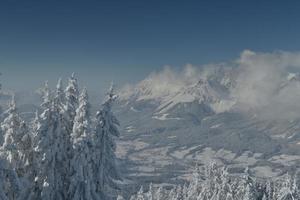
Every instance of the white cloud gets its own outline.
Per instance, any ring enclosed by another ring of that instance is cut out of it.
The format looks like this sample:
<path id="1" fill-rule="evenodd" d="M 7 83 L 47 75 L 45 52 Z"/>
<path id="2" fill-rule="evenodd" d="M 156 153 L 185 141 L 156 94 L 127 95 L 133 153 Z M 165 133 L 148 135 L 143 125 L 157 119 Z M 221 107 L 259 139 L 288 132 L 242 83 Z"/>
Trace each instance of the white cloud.
<path id="1" fill-rule="evenodd" d="M 299 81 L 288 81 L 289 73 L 299 71 L 300 67 L 300 53 L 283 52 L 265 53 L 256 53 L 246 50 L 241 55 L 237 62 L 239 67 L 239 72 L 236 80 L 238 85 L 232 90 L 232 95 L 242 106 L 240 107 L 245 110 L 252 109 L 261 116 L 267 118 L 271 117 L 277 119 L 292 119 L 300 116 L 300 85 Z"/>

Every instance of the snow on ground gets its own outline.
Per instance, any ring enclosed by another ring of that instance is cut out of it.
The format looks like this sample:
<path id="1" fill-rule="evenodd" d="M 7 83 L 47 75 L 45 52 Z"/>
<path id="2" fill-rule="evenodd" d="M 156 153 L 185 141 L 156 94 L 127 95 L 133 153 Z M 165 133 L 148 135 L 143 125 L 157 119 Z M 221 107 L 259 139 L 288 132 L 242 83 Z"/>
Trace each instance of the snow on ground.
<path id="1" fill-rule="evenodd" d="M 117 158 L 124 159 L 125 159 L 128 152 L 131 148 L 128 144 L 127 146 L 127 142 L 121 141 L 119 141 L 116 149 L 116 154 Z"/>
<path id="2" fill-rule="evenodd" d="M 245 151 L 242 155 L 236 158 L 235 161 L 239 163 L 241 165 L 250 166 L 248 165 L 253 165 L 259 160 L 257 160 L 255 155 L 254 155 L 250 152 L 249 151 Z"/>
<path id="3" fill-rule="evenodd" d="M 188 149 L 184 149 L 186 150 L 181 150 L 175 151 L 171 153 L 171 156 L 173 156 L 178 159 L 182 159 L 191 151 Z"/>
<path id="4" fill-rule="evenodd" d="M 259 166 L 252 168 L 252 170 L 257 177 L 266 178 L 266 177 L 269 178 L 277 176 L 280 174 L 280 171 L 275 171 L 269 166 Z"/>
<path id="5" fill-rule="evenodd" d="M 132 177 L 156 177 L 154 176 L 159 177 L 160 175 L 160 173 L 152 173 L 138 172 L 138 171 L 134 173 L 130 173 L 129 176 Z"/>
<path id="6" fill-rule="evenodd" d="M 168 147 L 159 147 L 157 148 L 147 149 L 147 148 L 137 152 L 130 154 L 129 157 L 130 160 L 138 162 L 142 162 L 144 164 L 149 164 L 162 167 L 163 166 L 165 166 L 171 164 L 172 158 L 167 155 L 168 149 Z"/>
<path id="7" fill-rule="evenodd" d="M 116 150 L 116 154 L 118 158 L 125 158 L 130 150 L 134 150 L 137 151 L 145 148 L 150 145 L 144 142 L 139 139 L 135 139 L 137 140 L 129 141 L 118 141 L 117 149 Z"/>
<path id="8" fill-rule="evenodd" d="M 166 112 L 173 107 L 179 103 L 186 102 L 191 102 L 197 99 L 193 96 L 188 94 L 180 94 L 173 97 L 170 99 L 164 100 L 166 101 L 162 103 L 160 107 L 158 107 L 159 113 L 163 113 Z"/>
<path id="9" fill-rule="evenodd" d="M 140 112 L 140 111 L 136 109 L 132 106 L 131 108 L 130 106 L 130 110 L 134 112 Z"/>
<path id="10" fill-rule="evenodd" d="M 138 166 L 135 168 L 133 168 L 137 171 L 147 173 L 151 173 L 155 172 L 155 167 L 151 166 Z"/>
<path id="11" fill-rule="evenodd" d="M 135 130 L 136 129 L 132 126 L 127 126 L 125 129 L 125 131 L 131 133 L 129 132 L 134 132 Z"/>
<path id="12" fill-rule="evenodd" d="M 280 164 L 286 166 L 291 166 L 297 164 L 299 161 L 300 163 L 300 156 L 296 155 L 291 155 L 281 154 L 283 155 L 274 156 L 270 159 L 268 160 L 274 163 Z"/>
<path id="13" fill-rule="evenodd" d="M 212 129 L 218 128 L 222 126 L 224 124 L 222 123 L 218 124 L 217 124 L 210 127 Z"/>
<path id="14" fill-rule="evenodd" d="M 258 161 L 258 157 L 262 155 L 260 153 L 256 153 L 254 154 L 248 151 L 243 152 L 240 156 L 237 156 L 237 154 L 231 151 L 223 149 L 215 150 L 209 147 L 205 148 L 201 151 L 196 152 L 186 157 L 190 159 L 195 159 L 201 163 L 205 163 L 213 161 L 222 162 L 233 163 L 235 163 L 231 165 L 236 167 L 239 166 L 244 167 L 242 166 L 254 165 Z"/>
<path id="15" fill-rule="evenodd" d="M 179 120 L 182 118 L 170 118 L 166 117 L 170 114 L 167 113 L 165 113 L 160 116 L 153 116 L 152 118 L 159 120 Z"/>
<path id="16" fill-rule="evenodd" d="M 196 159 L 198 162 L 203 163 L 217 162 L 217 160 L 215 156 L 216 152 L 212 148 L 208 147 L 206 148 L 202 151 L 201 152 L 199 151 L 194 153 L 194 154 L 187 156 L 188 159 Z"/>
<path id="17" fill-rule="evenodd" d="M 215 155 L 215 157 L 220 158 L 227 160 L 233 160 L 235 158 L 236 154 L 230 151 L 223 149 L 221 149 L 217 151 Z"/>
<path id="18" fill-rule="evenodd" d="M 198 148 L 199 147 L 201 147 L 201 145 L 197 145 L 189 148 L 187 147 L 182 147 L 177 150 L 173 151 L 170 155 L 178 159 L 182 159 L 189 155 L 191 152 L 192 151 Z"/>
<path id="19" fill-rule="evenodd" d="M 185 181 L 189 180 L 192 172 L 189 169 L 194 167 L 197 163 L 201 165 L 214 162 L 218 165 L 225 165 L 230 169 L 232 173 L 242 173 L 248 165 L 251 172 L 258 177 L 275 177 L 285 172 L 285 167 L 294 166 L 299 162 L 300 164 L 300 156 L 290 155 L 285 154 L 274 156 L 266 160 L 263 153 L 254 153 L 250 151 L 246 151 L 238 153 L 232 151 L 224 148 L 218 149 L 201 145 L 185 146 L 171 146 L 176 144 L 170 143 L 165 146 L 156 146 L 146 142 L 148 139 L 139 138 L 134 140 L 119 141 L 117 147 L 117 154 L 118 158 L 125 159 L 131 164 L 127 166 L 127 176 L 129 179 L 136 180 L 143 182 L 158 182 L 163 181 L 172 184 L 178 181 Z M 168 137 L 175 138 L 180 137 L 175 135 L 166 136 Z"/>

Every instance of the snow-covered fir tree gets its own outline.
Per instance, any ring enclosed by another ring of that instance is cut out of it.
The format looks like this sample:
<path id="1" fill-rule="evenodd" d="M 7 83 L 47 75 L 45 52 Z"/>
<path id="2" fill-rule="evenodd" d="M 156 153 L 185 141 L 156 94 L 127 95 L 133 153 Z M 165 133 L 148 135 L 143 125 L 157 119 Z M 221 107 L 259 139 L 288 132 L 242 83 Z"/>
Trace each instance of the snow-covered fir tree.
<path id="1" fill-rule="evenodd" d="M 16 152 L 9 148 L 9 144 L 12 136 L 10 136 L 11 132 L 12 132 L 11 127 L 12 127 L 8 118 L 13 119 L 11 118 L 19 118 L 16 112 L 16 107 L 15 105 L 14 98 L 13 98 L 9 105 L 9 108 L 7 112 L 8 116 L 6 119 L 5 123 L 1 121 L 0 134 L 0 199 L 2 200 L 17 199 L 21 193 L 22 189 L 19 179 L 16 172 L 16 169 L 12 167 L 11 163 L 9 161 L 10 158 L 15 157 Z M 5 146 L 3 146 L 4 141 L 4 137 L 6 137 L 6 142 Z M 0 106 L 0 114 L 2 114 L 2 109 Z M 12 115 L 13 112 L 16 116 L 12 117 L 11 113 Z M 14 131 L 20 127 L 16 126 Z M 0 91 L 1 89 L 1 83 L 0 85 Z M 0 118 L 2 121 L 2 115 Z M 20 122 L 19 119 L 18 119 L 18 123 Z M 15 161 L 11 162 L 15 163 Z"/>
<path id="2" fill-rule="evenodd" d="M 277 186 L 277 195 L 273 195 L 275 196 L 280 200 L 295 200 L 300 198 L 300 195 L 299 190 L 297 185 L 296 180 L 287 174 L 283 177 L 283 179 L 278 183 L 281 185 Z"/>
<path id="3" fill-rule="evenodd" d="M 70 184 L 68 194 L 68 199 L 77 200 L 100 200 L 100 194 L 96 192 L 96 185 L 93 172 L 92 165 L 92 144 L 90 114 L 87 90 L 85 88 L 81 94 L 79 100 L 79 106 L 76 112 L 73 129 L 73 131 L 71 135 L 71 139 L 74 153 L 71 162 L 71 168 L 72 172 Z"/>
<path id="4" fill-rule="evenodd" d="M 116 147 L 115 138 L 120 136 L 118 128 L 119 122 L 112 112 L 112 107 L 113 103 L 117 97 L 114 93 L 114 89 L 112 85 L 107 95 L 106 99 L 102 105 L 100 110 L 96 114 L 94 137 L 93 137 L 95 145 L 93 160 L 94 163 L 93 168 L 95 171 L 95 178 L 97 185 L 97 191 L 107 194 L 108 193 L 116 188 L 115 180 L 119 178 L 119 176 L 116 165 L 115 153 Z"/>
<path id="5" fill-rule="evenodd" d="M 54 95 L 53 101 L 53 108 L 58 117 L 60 128 L 58 136 L 60 141 L 61 161 L 63 163 L 60 163 L 61 169 L 61 176 L 63 184 L 64 192 L 63 196 L 66 197 L 68 196 L 68 187 L 70 183 L 70 163 L 72 151 L 70 134 L 72 133 L 70 126 L 74 124 L 73 123 L 74 119 L 69 117 L 69 110 L 67 110 L 68 106 L 68 100 L 63 89 L 62 81 L 60 78 L 56 86 L 56 91 Z"/>
<path id="6" fill-rule="evenodd" d="M 19 178 L 22 183 L 23 186 L 19 199 L 25 200 L 26 199 L 31 199 L 29 195 L 31 191 L 34 186 L 34 181 L 36 169 L 36 166 L 34 162 L 34 161 L 33 140 L 32 135 L 30 132 L 29 128 L 26 123 L 23 120 L 21 123 L 20 132 L 23 133 L 22 143 L 20 145 L 20 152 L 22 152 L 21 160 L 22 164 L 22 174 L 18 174 Z"/>
<path id="7" fill-rule="evenodd" d="M 38 187 L 35 197 L 39 199 L 54 200 L 62 200 L 66 198 L 64 195 L 66 194 L 66 187 L 64 183 L 65 167 L 64 165 L 65 161 L 65 155 L 63 143 L 63 133 L 61 116 L 60 111 L 58 108 L 57 92 L 55 98 L 52 97 L 47 83 L 46 83 L 43 94 L 43 104 L 42 102 L 43 111 L 41 115 L 40 120 L 36 135 L 36 139 L 37 143 L 35 149 L 36 154 L 38 158 L 37 162 L 38 164 L 38 169 L 36 179 Z"/>
<path id="8" fill-rule="evenodd" d="M 30 175 L 29 171 L 31 166 L 32 151 L 31 147 L 31 137 L 29 134 L 29 130 L 26 124 L 20 117 L 18 113 L 14 98 L 13 96 L 8 109 L 6 112 L 7 116 L 1 125 L 4 135 L 4 142 L 1 148 L 1 158 L 5 159 L 10 169 L 8 174 L 15 183 L 15 188 L 18 184 L 18 191 L 10 191 L 9 197 L 15 199 L 21 195 L 23 190 L 25 190 L 28 185 L 27 179 Z"/>
<path id="9" fill-rule="evenodd" d="M 35 151 L 37 159 L 38 169 L 36 173 L 35 186 L 35 198 L 56 199 L 103 199 L 111 189 L 115 187 L 114 181 L 118 176 L 115 161 L 115 144 L 114 137 L 118 137 L 119 133 L 117 128 L 118 122 L 111 110 L 112 104 L 116 97 L 111 89 L 107 99 L 103 104 L 100 111 L 96 114 L 96 128 L 92 129 L 91 124 L 87 92 L 85 89 L 80 96 L 80 101 L 78 107 L 77 93 L 78 89 L 77 82 L 73 74 L 65 91 L 65 97 L 63 93 L 61 81 L 57 84 L 56 91 L 52 95 L 46 82 L 42 97 L 43 101 L 42 105 L 43 111 L 41 116 L 37 116 L 33 127 L 35 127 L 34 136 Z M 73 112 L 76 108 L 75 117 Z M 74 125 L 71 130 L 70 125 Z M 69 144 L 71 147 L 67 148 Z"/>
<path id="10" fill-rule="evenodd" d="M 31 123 L 32 141 L 31 155 L 31 159 L 30 166 L 28 166 L 28 174 L 29 172 L 28 179 L 29 183 L 28 184 L 28 188 L 27 190 L 23 192 L 23 196 L 22 200 L 29 200 L 34 199 L 32 200 L 38 199 L 39 189 L 37 175 L 39 171 L 38 167 L 40 166 L 38 162 L 39 162 L 40 153 L 34 149 L 38 146 L 40 137 L 38 136 L 41 124 L 40 121 L 40 117 L 38 113 L 38 111 L 35 112 L 35 117 Z"/>
<path id="11" fill-rule="evenodd" d="M 150 186 L 148 191 L 144 192 L 142 186 L 138 193 L 129 198 L 132 200 L 189 200 L 261 200 L 299 200 L 299 186 L 295 180 L 288 175 L 283 178 L 272 181 L 264 182 L 258 182 L 248 174 L 247 169 L 245 175 L 236 177 L 234 176 L 230 176 L 225 167 L 217 167 L 214 163 L 209 165 L 201 172 L 197 167 L 190 183 L 186 186 L 176 186 L 170 190 L 163 189 L 160 187 L 156 187 Z"/>
<path id="12" fill-rule="evenodd" d="M 79 90 L 77 80 L 75 77 L 75 73 L 73 73 L 71 77 L 69 79 L 68 84 L 65 90 L 65 102 L 66 100 L 65 107 L 65 116 L 67 124 L 66 125 L 68 129 L 69 133 L 71 133 L 73 128 L 74 119 L 76 114 L 76 110 L 78 107 L 79 99 Z"/>
<path id="13" fill-rule="evenodd" d="M 67 86 L 64 93 L 64 107 L 62 110 L 62 117 L 64 129 L 64 142 L 65 152 L 67 157 L 65 160 L 67 168 L 67 172 L 66 176 L 70 176 L 71 170 L 71 165 L 70 161 L 74 155 L 73 154 L 71 140 L 71 134 L 73 131 L 74 124 L 74 120 L 78 106 L 79 90 L 77 80 L 74 73 L 71 74 L 73 75 L 69 78 Z M 65 180 L 66 188 L 70 184 L 68 179 Z"/>
<path id="14" fill-rule="evenodd" d="M 69 79 L 68 84 L 65 90 L 65 102 L 63 114 L 65 127 L 67 133 L 69 133 L 69 141 L 70 139 L 70 134 L 72 133 L 73 129 L 74 120 L 78 106 L 79 102 L 79 90 L 77 80 L 74 73 L 72 73 L 72 75 Z M 68 146 L 66 147 L 71 149 L 71 142 L 70 144 L 65 144 Z"/>
<path id="15" fill-rule="evenodd" d="M 21 165 L 20 160 L 21 155 L 19 153 L 20 144 L 23 136 L 20 131 L 21 121 L 21 120 L 17 112 L 16 104 L 13 96 L 12 99 L 10 103 L 9 102 L 9 107 L 7 111 L 6 112 L 7 116 L 4 120 L 4 121 L 1 125 L 1 127 L 4 133 L 4 142 L 2 146 L 2 151 L 6 154 L 6 158 L 10 164 L 12 168 L 18 170 L 17 168 Z"/>
<path id="16" fill-rule="evenodd" d="M 4 134 L 4 142 L 2 148 L 6 155 L 6 157 L 12 168 L 15 169 L 19 176 L 21 177 L 25 176 L 26 171 L 28 171 L 28 167 L 31 162 L 31 152 L 32 143 L 30 134 L 29 129 L 24 121 L 20 117 L 18 113 L 15 101 L 13 96 L 11 103 L 10 101 L 9 107 L 7 111 L 7 116 L 1 126 L 3 130 Z"/>
<path id="17" fill-rule="evenodd" d="M 24 122 L 26 121 L 21 121 L 19 130 L 21 137 L 22 135 L 21 141 L 19 146 L 20 158 L 22 163 L 23 169 L 21 170 L 23 170 L 22 174 L 27 177 L 30 176 L 30 173 L 28 173 L 32 168 L 33 157 L 32 140 L 32 136 L 30 133 L 30 131 L 28 125 Z"/>

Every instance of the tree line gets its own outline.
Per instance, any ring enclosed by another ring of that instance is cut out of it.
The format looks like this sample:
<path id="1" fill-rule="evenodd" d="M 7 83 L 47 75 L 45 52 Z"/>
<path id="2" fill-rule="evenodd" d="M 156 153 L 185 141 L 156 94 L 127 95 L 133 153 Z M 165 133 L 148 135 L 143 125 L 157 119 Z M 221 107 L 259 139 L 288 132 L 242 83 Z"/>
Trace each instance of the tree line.
<path id="1" fill-rule="evenodd" d="M 242 176 L 234 176 L 230 175 L 225 167 L 216 165 L 214 162 L 203 167 L 196 167 L 192 176 L 190 183 L 182 185 L 175 186 L 171 189 L 167 190 L 162 187 L 155 187 L 151 183 L 147 191 L 144 191 L 143 187 L 134 195 L 128 199 L 133 200 L 299 200 L 300 198 L 299 184 L 296 177 L 293 177 L 287 174 L 282 177 L 272 180 L 259 180 L 249 174 L 249 170 L 247 168 Z M 123 200 L 123 197 L 119 196 L 117 200 Z"/>

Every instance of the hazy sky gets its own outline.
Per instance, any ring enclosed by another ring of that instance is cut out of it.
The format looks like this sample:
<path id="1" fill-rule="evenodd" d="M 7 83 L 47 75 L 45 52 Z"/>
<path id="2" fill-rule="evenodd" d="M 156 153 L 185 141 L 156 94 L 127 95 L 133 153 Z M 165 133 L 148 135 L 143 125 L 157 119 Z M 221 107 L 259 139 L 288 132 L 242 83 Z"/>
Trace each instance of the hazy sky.
<path id="1" fill-rule="evenodd" d="M 85 85 L 94 90 L 106 86 L 112 80 L 121 85 L 126 82 L 132 82 L 142 79 L 149 73 L 160 68 L 165 65 L 169 65 L 178 67 L 188 63 L 199 65 L 210 62 L 217 62 L 230 60 L 237 57 L 245 49 L 267 52 L 277 50 L 296 51 L 300 46 L 300 11 L 300 1 L 249 1 L 211 0 L 207 1 L 193 0 L 181 1 L 173 0 L 138 0 L 134 1 L 126 0 L 117 1 L 113 0 L 104 1 L 100 0 L 1 0 L 0 5 L 0 71 L 4 74 L 0 79 L 4 87 L 16 89 L 36 89 L 46 78 L 52 83 L 60 77 L 65 77 L 75 71 Z"/>

